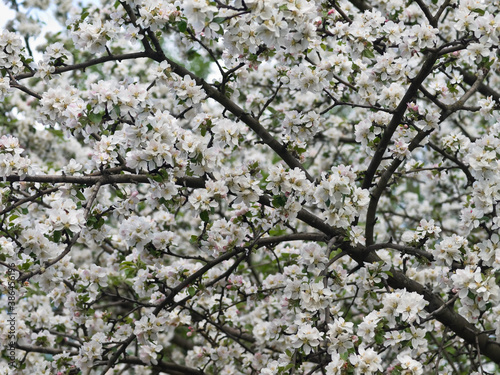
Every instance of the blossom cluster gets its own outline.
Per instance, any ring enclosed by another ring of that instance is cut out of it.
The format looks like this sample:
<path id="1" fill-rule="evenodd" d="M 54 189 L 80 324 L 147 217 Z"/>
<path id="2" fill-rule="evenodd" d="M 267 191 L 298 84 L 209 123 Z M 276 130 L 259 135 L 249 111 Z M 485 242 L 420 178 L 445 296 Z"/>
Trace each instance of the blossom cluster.
<path id="1" fill-rule="evenodd" d="M 324 210 L 327 223 L 333 226 L 347 229 L 361 210 L 365 208 L 369 202 L 369 192 L 356 186 L 356 174 L 351 168 L 341 165 L 332 169 L 330 174 L 323 174 L 322 179 L 314 191 L 314 196 L 316 205 Z"/>
<path id="2" fill-rule="evenodd" d="M 38 14 L 52 10 L 47 1 L 12 2 L 17 18 L 0 31 L 0 269 L 0 345 L 4 359 L 11 341 L 15 340 L 14 370 L 0 363 L 0 373 L 148 374 L 154 372 L 221 374 L 405 374 L 498 372 L 500 343 L 500 240 L 497 232 L 500 227 L 500 70 L 499 53 L 500 18 L 496 3 L 478 0 L 436 1 L 207 0 L 138 0 L 90 2 L 82 9 L 69 0 L 61 0 L 53 16 L 62 30 L 45 34 L 45 43 L 34 42 Z M 15 335 L 9 332 L 8 311 L 15 299 L 17 321 Z"/>

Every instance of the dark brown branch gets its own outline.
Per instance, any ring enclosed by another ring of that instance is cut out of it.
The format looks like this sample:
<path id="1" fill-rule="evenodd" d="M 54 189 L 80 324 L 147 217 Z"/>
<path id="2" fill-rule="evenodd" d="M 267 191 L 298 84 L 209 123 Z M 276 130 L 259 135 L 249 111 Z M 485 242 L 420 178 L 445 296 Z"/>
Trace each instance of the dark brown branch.
<path id="1" fill-rule="evenodd" d="M 78 352 L 74 351 L 69 352 L 65 349 L 60 349 L 45 347 L 36 346 L 28 345 L 24 345 L 16 344 L 16 348 L 27 352 L 34 352 L 38 353 L 54 355 L 61 354 L 64 352 L 68 353 L 68 354 L 73 356 L 78 354 Z"/>
<path id="2" fill-rule="evenodd" d="M 272 102 L 276 97 L 282 85 L 281 81 L 273 94 L 266 102 L 255 118 L 257 119 L 255 120 L 259 120 L 262 115 L 267 108 Z"/>
<path id="3" fill-rule="evenodd" d="M 328 240 L 324 233 L 294 233 L 280 236 L 262 237 L 256 241 L 256 245 L 263 246 L 273 244 L 277 244 L 282 242 L 295 241 L 308 241 L 327 242 Z"/>
<path id="4" fill-rule="evenodd" d="M 431 26 L 436 27 L 437 25 L 437 21 L 432 15 L 427 5 L 421 0 L 415 0 L 415 1 L 418 5 L 422 11 L 429 22 L 429 23 Z"/>
<path id="5" fill-rule="evenodd" d="M 388 248 L 400 251 L 400 252 L 425 258 L 430 261 L 434 261 L 434 256 L 430 253 L 422 249 L 391 243 L 380 243 L 378 244 L 374 244 L 366 247 L 364 251 L 373 251 L 381 249 L 385 249 Z"/>
<path id="6" fill-rule="evenodd" d="M 478 91 L 482 94 L 487 97 L 492 96 L 494 100 L 498 103 L 500 103 L 500 93 L 495 90 L 489 86 L 481 82 L 478 87 Z M 464 81 L 468 84 L 472 86 L 477 81 L 478 77 L 462 69 L 459 69 L 459 70 L 463 77 Z"/>
<path id="7" fill-rule="evenodd" d="M 371 186 L 376 171 L 388 146 L 394 132 L 397 129 L 406 110 L 406 105 L 421 87 L 420 86 L 423 81 L 432 70 L 435 62 L 437 59 L 437 54 L 431 54 L 425 62 L 420 72 L 410 86 L 403 99 L 398 106 L 395 113 L 385 131 L 372 160 L 366 172 L 362 187 L 366 189 Z M 373 244 L 373 235 L 376 218 L 376 213 L 378 202 L 393 174 L 401 164 L 402 160 L 396 159 L 382 174 L 375 189 L 371 192 L 371 196 L 367 214 L 365 236 L 367 245 Z M 441 114 L 439 122 L 442 121 L 452 113 L 460 109 L 471 96 L 479 87 L 484 77 L 484 73 L 476 79 L 471 87 L 456 103 L 445 107 Z M 431 131 L 419 133 L 411 143 L 409 147 L 410 151 L 417 147 L 420 143 Z"/>
<path id="8" fill-rule="evenodd" d="M 120 359 L 118 363 L 139 365 L 151 367 L 153 368 L 153 370 L 170 373 L 180 374 L 195 375 L 205 375 L 205 372 L 185 366 L 173 363 L 160 361 L 157 365 L 150 365 L 145 363 L 137 357 L 133 356 L 127 356 L 127 357 Z"/>
<path id="9" fill-rule="evenodd" d="M 452 155 L 450 155 L 433 143 L 432 142 L 428 142 L 429 147 L 430 147 L 441 155 L 445 158 L 455 163 L 466 176 L 467 180 L 467 184 L 468 186 L 472 186 L 475 180 L 468 168 L 467 166 L 458 159 Z"/>
<path id="10" fill-rule="evenodd" d="M 33 91 L 22 85 L 17 83 L 12 83 L 9 85 L 13 88 L 16 88 L 25 93 L 39 100 L 43 97 Z"/>
<path id="11" fill-rule="evenodd" d="M 435 18 L 436 22 L 438 22 L 445 9 L 450 5 L 451 1 L 452 0 L 445 0 L 434 16 L 434 20 Z"/>
<path id="12" fill-rule="evenodd" d="M 351 3 L 362 12 L 366 11 L 367 10 L 371 10 L 371 7 L 363 0 L 349 0 L 350 4 Z"/>
<path id="13" fill-rule="evenodd" d="M 376 186 L 372 191 L 366 217 L 365 235 L 367 247 L 374 243 L 374 228 L 376 221 L 376 215 L 378 202 L 393 175 L 403 161 L 403 159 L 394 159 L 392 163 L 386 168 L 380 177 Z M 421 132 L 413 139 L 408 148 L 410 152 L 420 145 L 421 141 L 430 134 L 431 130 L 425 132 Z"/>
<path id="14" fill-rule="evenodd" d="M 369 166 L 366 171 L 364 180 L 362 186 L 365 190 L 372 186 L 374 176 L 383 158 L 385 152 L 393 135 L 400 123 L 407 109 L 407 105 L 413 98 L 416 94 L 420 86 L 433 69 L 438 56 L 434 53 L 427 56 L 420 71 L 414 79 L 394 112 L 392 118 L 383 134 L 380 142 L 371 161 Z M 371 239 L 367 238 L 368 244 L 371 244 Z"/>
<path id="15" fill-rule="evenodd" d="M 20 176 L 12 175 L 4 178 L 5 181 L 14 182 L 22 181 L 23 182 L 32 182 L 56 184 L 59 183 L 70 183 L 91 186 L 89 185 L 94 185 L 101 180 L 102 185 L 128 183 L 151 183 L 151 179 L 154 175 L 138 174 L 123 174 L 113 175 L 103 174 L 101 175 L 88 175 L 80 176 L 58 175 L 29 175 L 22 178 Z M 181 178 L 176 178 L 175 181 L 176 185 L 200 188 L 205 186 L 204 179 L 196 177 L 183 177 Z"/>
<path id="16" fill-rule="evenodd" d="M 304 172 L 309 181 L 313 182 L 315 180 L 293 155 L 288 152 L 287 148 L 275 139 L 262 125 L 255 117 L 245 111 L 225 95 L 201 78 L 197 76 L 182 66 L 169 59 L 162 53 L 150 54 L 151 58 L 159 62 L 166 61 L 170 64 L 172 71 L 182 77 L 187 76 L 191 77 L 196 83 L 202 87 L 209 97 L 213 99 L 223 106 L 226 110 L 230 112 L 239 120 L 243 122 L 259 136 L 262 141 L 266 144 L 291 168 L 298 168 Z"/>
<path id="17" fill-rule="evenodd" d="M 118 61 L 149 57 L 150 53 L 146 52 L 137 52 L 135 53 L 126 54 L 105 56 L 98 58 L 94 59 L 81 63 L 70 65 L 58 67 L 50 74 L 59 74 L 70 71 L 79 70 L 84 70 L 88 67 L 101 64 L 105 62 L 112 61 Z M 33 77 L 36 73 L 24 73 L 18 75 L 14 77 L 16 80 L 20 80 Z"/>
<path id="18" fill-rule="evenodd" d="M 0 215 L 2 215 L 26 203 L 31 201 L 31 202 L 45 195 L 50 194 L 58 190 L 58 188 L 50 188 L 41 191 L 32 196 L 27 197 L 23 199 L 21 199 L 17 201 L 11 205 L 0 211 Z"/>

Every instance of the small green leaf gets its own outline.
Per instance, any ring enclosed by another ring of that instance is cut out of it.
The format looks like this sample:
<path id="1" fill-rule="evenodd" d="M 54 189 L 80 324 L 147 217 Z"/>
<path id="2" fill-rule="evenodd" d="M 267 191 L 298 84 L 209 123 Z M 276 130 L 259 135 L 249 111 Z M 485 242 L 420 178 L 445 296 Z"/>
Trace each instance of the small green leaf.
<path id="1" fill-rule="evenodd" d="M 84 21 L 89 15 L 90 13 L 86 10 L 83 11 L 85 12 L 82 12 L 80 19 L 80 21 Z"/>
<path id="2" fill-rule="evenodd" d="M 330 260 L 336 256 L 337 254 L 337 252 L 335 251 L 331 251 L 331 252 L 329 256 L 329 260 Z"/>
<path id="3" fill-rule="evenodd" d="M 188 292 L 190 296 L 194 296 L 196 294 L 196 290 L 195 288 L 191 286 L 191 287 L 188 288 Z"/>
<path id="4" fill-rule="evenodd" d="M 187 30 L 187 22 L 183 21 L 182 21 L 178 23 L 178 30 L 183 33 Z"/>
<path id="5" fill-rule="evenodd" d="M 82 192 L 79 190 L 77 190 L 76 195 L 77 198 L 81 200 L 85 200 L 86 199 Z"/>
<path id="6" fill-rule="evenodd" d="M 215 17 L 212 21 L 215 23 L 219 24 L 223 23 L 226 19 L 225 17 Z"/>
<path id="7" fill-rule="evenodd" d="M 120 190 L 115 190 L 115 193 L 118 198 L 123 199 L 125 198 L 125 194 Z"/>
<path id="8" fill-rule="evenodd" d="M 284 207 L 286 204 L 287 199 L 286 198 L 282 193 L 281 195 L 277 195 L 273 196 L 272 203 L 273 207 L 277 208 Z"/>
<path id="9" fill-rule="evenodd" d="M 96 224 L 97 220 L 97 218 L 93 216 L 92 216 L 88 218 L 87 222 L 87 226 L 92 227 Z"/>
<path id="10" fill-rule="evenodd" d="M 208 223 L 209 221 L 209 215 L 208 211 L 203 211 L 200 213 L 200 217 L 204 222 Z"/>
<path id="11" fill-rule="evenodd" d="M 367 48 L 363 50 L 362 55 L 365 57 L 370 58 L 374 58 L 375 56 L 372 50 Z"/>
<path id="12" fill-rule="evenodd" d="M 103 116 L 104 118 L 104 113 L 97 113 L 90 112 L 87 117 L 92 123 L 97 124 L 101 123 Z"/>

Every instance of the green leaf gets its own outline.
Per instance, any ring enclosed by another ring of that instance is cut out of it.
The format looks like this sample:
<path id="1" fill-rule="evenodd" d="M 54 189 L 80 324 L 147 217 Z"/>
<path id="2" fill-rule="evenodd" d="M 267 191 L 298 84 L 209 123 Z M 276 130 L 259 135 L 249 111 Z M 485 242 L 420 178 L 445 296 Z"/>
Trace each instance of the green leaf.
<path id="1" fill-rule="evenodd" d="M 87 221 L 87 226 L 91 227 L 95 227 L 94 226 L 97 222 L 97 218 L 93 216 L 90 216 Z"/>
<path id="2" fill-rule="evenodd" d="M 86 10 L 84 10 L 81 15 L 80 20 L 80 21 L 84 21 L 89 15 L 90 13 Z"/>
<path id="3" fill-rule="evenodd" d="M 125 261 L 121 263 L 120 268 L 121 269 L 129 268 L 131 267 L 135 267 L 135 263 L 134 263 L 130 261 Z"/>
<path id="4" fill-rule="evenodd" d="M 208 223 L 209 221 L 209 215 L 208 211 L 205 210 L 200 213 L 200 217 L 204 222 Z"/>
<path id="5" fill-rule="evenodd" d="M 370 58 L 374 58 L 375 56 L 372 50 L 367 48 L 363 50 L 362 55 L 365 57 Z"/>
<path id="6" fill-rule="evenodd" d="M 272 203 L 273 207 L 278 208 L 283 207 L 285 206 L 287 201 L 286 197 L 282 194 L 278 195 L 273 196 Z"/>
<path id="7" fill-rule="evenodd" d="M 125 194 L 120 190 L 115 190 L 115 193 L 117 197 L 121 199 L 125 199 Z"/>
<path id="8" fill-rule="evenodd" d="M 178 30 L 183 33 L 187 30 L 187 22 L 183 21 L 182 21 L 178 23 Z"/>
<path id="9" fill-rule="evenodd" d="M 218 24 L 219 24 L 223 23 L 226 19 L 225 17 L 216 17 L 211 21 Z"/>
<path id="10" fill-rule="evenodd" d="M 104 225 L 105 221 L 103 217 L 101 217 L 98 221 L 94 227 L 97 229 L 99 229 Z"/>
<path id="11" fill-rule="evenodd" d="M 333 259 L 338 253 L 335 251 L 331 251 L 329 255 L 329 260 Z"/>
<path id="12" fill-rule="evenodd" d="M 96 114 L 97 113 L 90 112 L 87 117 L 92 123 L 97 124 L 101 123 L 103 116 L 104 118 L 104 113 L 100 113 Z"/>
<path id="13" fill-rule="evenodd" d="M 190 296 L 194 296 L 196 293 L 196 291 L 195 287 L 192 286 L 188 288 L 188 292 Z"/>
<path id="14" fill-rule="evenodd" d="M 85 200 L 86 199 L 82 192 L 79 190 L 77 190 L 76 195 L 77 198 L 81 200 Z"/>
<path id="15" fill-rule="evenodd" d="M 289 364 L 284 367 L 283 366 L 283 370 L 285 373 L 289 370 L 290 370 L 295 366 L 293 365 L 295 364 L 291 363 Z M 281 367 L 280 368 L 281 370 Z"/>

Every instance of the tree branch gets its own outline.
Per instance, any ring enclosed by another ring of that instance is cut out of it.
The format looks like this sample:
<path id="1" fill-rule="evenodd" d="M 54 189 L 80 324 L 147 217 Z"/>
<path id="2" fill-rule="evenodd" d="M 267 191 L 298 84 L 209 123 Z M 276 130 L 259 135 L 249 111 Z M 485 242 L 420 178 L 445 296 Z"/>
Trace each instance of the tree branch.
<path id="1" fill-rule="evenodd" d="M 33 182 L 54 184 L 59 183 L 67 183 L 85 185 L 94 185 L 99 182 L 103 185 L 111 184 L 134 183 L 151 183 L 151 178 L 155 175 L 139 174 L 120 174 L 114 175 L 102 174 L 100 175 L 85 175 L 81 176 L 59 175 L 30 175 L 22 177 L 16 175 L 12 175 L 4 177 L 4 181 L 15 182 Z M 175 178 L 174 181 L 177 185 L 198 188 L 203 188 L 205 185 L 205 180 L 202 178 L 185 176 L 187 177 Z"/>
<path id="2" fill-rule="evenodd" d="M 170 373 L 174 372 L 179 374 L 196 375 L 205 375 L 205 372 L 185 366 L 169 362 L 165 362 L 161 361 L 154 365 L 150 365 L 144 362 L 137 357 L 133 356 L 127 356 L 127 357 L 120 359 L 118 363 L 128 364 L 132 364 L 145 366 L 152 367 L 153 370 Z"/>
<path id="3" fill-rule="evenodd" d="M 401 253 L 405 253 L 425 258 L 430 261 L 434 261 L 434 256 L 430 253 L 422 249 L 391 243 L 381 243 L 375 244 L 365 247 L 365 251 L 372 251 L 389 248 L 400 251 Z"/>
<path id="4" fill-rule="evenodd" d="M 365 177 L 361 188 L 367 189 L 372 186 L 374 176 L 383 158 L 385 151 L 387 148 L 393 135 L 400 123 L 407 109 L 407 105 L 413 98 L 416 94 L 420 86 L 433 69 L 438 57 L 437 53 L 431 53 L 425 60 L 419 73 L 414 79 L 394 112 L 392 118 L 383 134 L 379 144 L 371 161 L 365 173 Z"/>
<path id="5" fill-rule="evenodd" d="M 134 53 L 115 55 L 109 55 L 94 59 L 81 63 L 74 64 L 65 66 L 57 67 L 52 74 L 59 74 L 70 71 L 79 70 L 84 70 L 88 67 L 101 64 L 105 62 L 112 61 L 118 61 L 149 57 L 150 53 L 146 52 L 138 52 Z M 14 77 L 17 81 L 24 79 L 33 77 L 37 72 L 32 72 L 30 73 L 26 73 L 20 74 Z"/>

